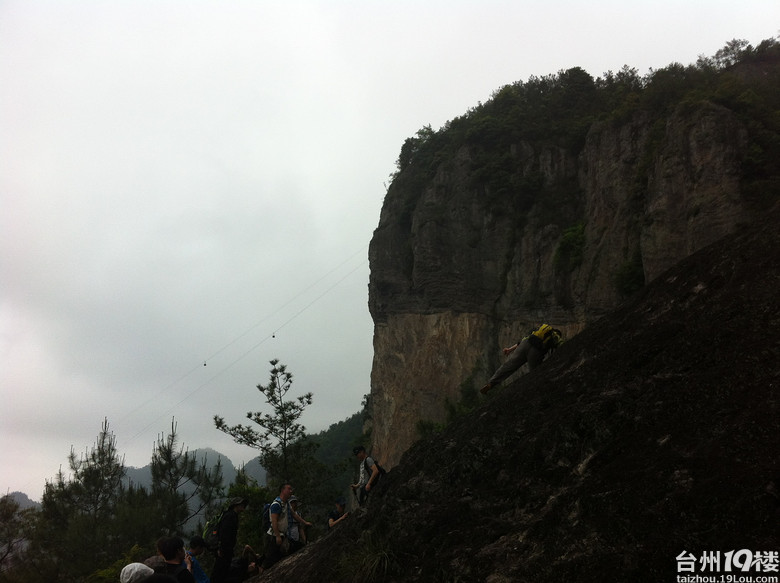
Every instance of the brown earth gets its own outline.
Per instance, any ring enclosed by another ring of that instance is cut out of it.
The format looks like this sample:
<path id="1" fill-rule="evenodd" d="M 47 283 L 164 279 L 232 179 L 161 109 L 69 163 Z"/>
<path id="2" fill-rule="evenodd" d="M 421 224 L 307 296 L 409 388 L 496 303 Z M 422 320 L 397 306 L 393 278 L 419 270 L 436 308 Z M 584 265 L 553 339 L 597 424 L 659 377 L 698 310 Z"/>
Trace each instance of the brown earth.
<path id="1" fill-rule="evenodd" d="M 298 582 L 533 582 L 676 581 L 679 554 L 738 550 L 777 551 L 780 546 L 780 408 L 777 401 L 780 370 L 780 232 L 778 207 L 761 223 L 708 246 L 666 272 L 614 312 L 598 320 L 568 342 L 540 368 L 491 394 L 477 410 L 450 423 L 440 434 L 412 446 L 373 495 L 366 510 L 253 581 Z"/>

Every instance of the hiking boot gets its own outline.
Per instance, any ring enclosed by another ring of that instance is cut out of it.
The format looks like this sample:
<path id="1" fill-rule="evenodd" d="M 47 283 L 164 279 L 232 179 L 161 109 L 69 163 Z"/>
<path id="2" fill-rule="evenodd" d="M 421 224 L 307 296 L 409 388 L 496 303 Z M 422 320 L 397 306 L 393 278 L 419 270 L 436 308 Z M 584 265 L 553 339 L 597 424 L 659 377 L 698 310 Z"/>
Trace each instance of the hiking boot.
<path id="1" fill-rule="evenodd" d="M 485 394 L 492 388 L 492 384 L 489 382 L 483 386 L 480 390 L 480 393 Z"/>

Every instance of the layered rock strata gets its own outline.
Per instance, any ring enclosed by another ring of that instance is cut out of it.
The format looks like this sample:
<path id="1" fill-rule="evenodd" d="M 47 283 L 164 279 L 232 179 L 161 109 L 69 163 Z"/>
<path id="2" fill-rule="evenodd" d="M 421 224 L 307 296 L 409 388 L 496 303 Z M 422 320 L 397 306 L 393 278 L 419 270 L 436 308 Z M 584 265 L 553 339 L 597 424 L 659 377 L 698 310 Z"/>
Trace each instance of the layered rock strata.
<path id="1" fill-rule="evenodd" d="M 433 179 L 421 184 L 400 173 L 389 188 L 369 252 L 370 267 L 369 306 L 375 325 L 371 397 L 373 454 L 391 469 L 403 453 L 420 435 L 420 423 L 446 422 L 448 407 L 482 384 L 500 363 L 502 347 L 513 343 L 534 326 L 546 321 L 572 335 L 622 302 L 632 281 L 647 282 L 682 259 L 754 218 L 740 191 L 741 168 L 748 132 L 731 110 L 706 103 L 693 110 L 680 108 L 668 117 L 662 130 L 641 114 L 622 124 L 593 124 L 582 149 L 576 152 L 549 144 L 522 142 L 510 147 L 516 177 L 541 176 L 542 191 L 529 201 L 522 191 L 509 195 L 474 186 L 474 151 L 466 146 L 438 165 Z"/>

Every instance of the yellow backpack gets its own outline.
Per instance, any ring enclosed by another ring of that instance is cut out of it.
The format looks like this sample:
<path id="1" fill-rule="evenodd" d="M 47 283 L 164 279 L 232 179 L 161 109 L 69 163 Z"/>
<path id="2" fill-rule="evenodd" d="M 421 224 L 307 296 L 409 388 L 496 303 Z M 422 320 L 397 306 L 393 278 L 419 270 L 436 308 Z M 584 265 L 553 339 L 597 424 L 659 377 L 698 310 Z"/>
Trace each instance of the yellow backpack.
<path id="1" fill-rule="evenodd" d="M 533 344 L 545 351 L 553 350 L 561 344 L 563 336 L 560 330 L 554 328 L 547 324 L 542 324 L 539 328 L 530 334 L 529 339 Z"/>

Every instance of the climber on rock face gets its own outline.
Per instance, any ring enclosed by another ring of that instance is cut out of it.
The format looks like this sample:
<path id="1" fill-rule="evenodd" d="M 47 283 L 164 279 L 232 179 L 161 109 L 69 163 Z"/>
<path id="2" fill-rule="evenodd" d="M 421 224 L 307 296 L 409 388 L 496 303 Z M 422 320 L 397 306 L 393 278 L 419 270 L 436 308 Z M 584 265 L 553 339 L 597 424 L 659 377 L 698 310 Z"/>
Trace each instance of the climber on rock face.
<path id="1" fill-rule="evenodd" d="M 561 331 L 546 324 L 544 324 L 537 329 L 529 333 L 529 335 L 512 346 L 503 349 L 503 354 L 509 358 L 499 367 L 490 379 L 480 390 L 483 395 L 502 382 L 527 362 L 531 371 L 540 364 L 548 353 L 554 350 L 564 341 Z"/>

